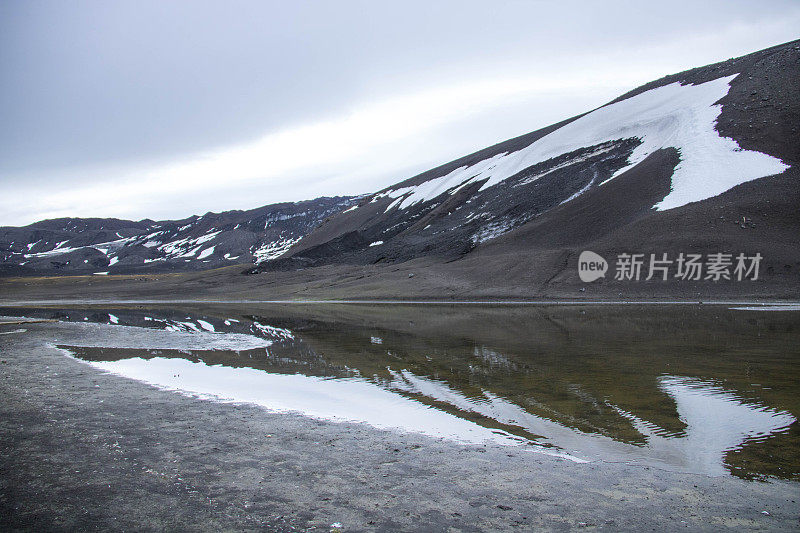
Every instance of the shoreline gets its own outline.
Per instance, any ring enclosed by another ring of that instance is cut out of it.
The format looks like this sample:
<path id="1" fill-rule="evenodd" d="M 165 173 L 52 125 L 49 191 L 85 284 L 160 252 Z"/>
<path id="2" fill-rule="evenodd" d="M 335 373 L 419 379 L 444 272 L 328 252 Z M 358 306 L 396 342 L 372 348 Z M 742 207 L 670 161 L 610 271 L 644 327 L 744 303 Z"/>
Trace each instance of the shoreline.
<path id="1" fill-rule="evenodd" d="M 0 337 L 3 355 L 0 367 L 0 395 L 6 399 L 0 407 L 0 515 L 6 527 L 28 529 L 191 529 L 198 530 L 245 529 L 328 531 L 338 523 L 343 531 L 460 531 L 565 530 L 588 527 L 621 531 L 648 530 L 671 531 L 683 526 L 700 531 L 755 529 L 794 530 L 797 519 L 795 504 L 800 491 L 798 482 L 770 479 L 766 482 L 675 472 L 644 465 L 595 461 L 584 465 L 526 451 L 525 447 L 467 445 L 353 423 L 321 421 L 295 414 L 277 413 L 249 404 L 236 404 L 193 398 L 97 370 L 62 354 L 52 342 L 80 342 L 80 329 L 70 322 L 28 323 L 26 331 Z"/>
<path id="2" fill-rule="evenodd" d="M 447 300 L 443 299 L 415 300 L 389 299 L 326 299 L 293 300 L 289 299 L 275 300 L 224 299 L 56 299 L 52 300 L 0 300 L 0 308 L 5 307 L 94 305 L 155 305 L 218 304 L 224 305 L 241 304 L 275 304 L 314 305 L 328 304 L 347 305 L 432 305 L 517 306 L 580 305 L 704 305 L 720 306 L 785 307 L 800 306 L 800 300 L 689 300 L 604 300 L 600 299 L 590 300 L 543 299 L 533 300 Z"/>

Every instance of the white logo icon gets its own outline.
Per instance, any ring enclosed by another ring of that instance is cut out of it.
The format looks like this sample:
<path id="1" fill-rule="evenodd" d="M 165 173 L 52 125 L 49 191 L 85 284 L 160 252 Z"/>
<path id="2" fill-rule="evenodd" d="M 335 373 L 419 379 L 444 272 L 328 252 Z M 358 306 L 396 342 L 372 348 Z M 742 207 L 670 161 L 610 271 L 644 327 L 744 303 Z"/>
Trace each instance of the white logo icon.
<path id="1" fill-rule="evenodd" d="M 584 282 L 588 283 L 605 276 L 608 269 L 608 262 L 601 256 L 591 251 L 583 251 L 580 255 L 578 269 L 580 279 Z"/>

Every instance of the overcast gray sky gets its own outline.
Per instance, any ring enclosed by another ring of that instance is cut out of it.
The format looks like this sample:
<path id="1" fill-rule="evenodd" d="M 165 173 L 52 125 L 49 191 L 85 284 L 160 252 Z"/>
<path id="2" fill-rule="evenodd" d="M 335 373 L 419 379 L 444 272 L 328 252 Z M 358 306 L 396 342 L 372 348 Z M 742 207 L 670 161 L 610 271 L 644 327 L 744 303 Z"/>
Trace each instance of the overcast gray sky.
<path id="1" fill-rule="evenodd" d="M 740 55 L 800 37 L 800 1 L 625 2 L 406 1 L 129 1 L 0 1 L 0 225 L 19 225 L 60 215 L 166 219 L 326 195 L 368 193 L 475 150 L 599 106 L 634 86 L 670 73 Z"/>

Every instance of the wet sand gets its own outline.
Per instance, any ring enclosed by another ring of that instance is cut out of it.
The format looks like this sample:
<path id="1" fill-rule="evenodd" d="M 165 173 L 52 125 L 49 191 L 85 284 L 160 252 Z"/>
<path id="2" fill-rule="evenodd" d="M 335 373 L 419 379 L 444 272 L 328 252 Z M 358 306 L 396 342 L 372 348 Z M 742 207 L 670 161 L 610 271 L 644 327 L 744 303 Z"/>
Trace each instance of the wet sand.
<path id="1" fill-rule="evenodd" d="M 660 531 L 746 529 L 797 530 L 800 484 L 788 481 L 751 482 L 736 478 L 674 473 L 650 467 L 598 462 L 580 464 L 526 451 L 525 447 L 465 446 L 416 435 L 377 430 L 365 425 L 325 422 L 294 415 L 271 413 L 255 406 L 226 404 L 187 397 L 98 371 L 65 355 L 51 343 L 80 342 L 81 327 L 59 322 L 1 326 L 3 332 L 24 329 L 0 338 L 0 529 L 59 530 L 213 530 L 330 531 L 340 524 L 343 531 L 470 531 L 603 529 Z"/>

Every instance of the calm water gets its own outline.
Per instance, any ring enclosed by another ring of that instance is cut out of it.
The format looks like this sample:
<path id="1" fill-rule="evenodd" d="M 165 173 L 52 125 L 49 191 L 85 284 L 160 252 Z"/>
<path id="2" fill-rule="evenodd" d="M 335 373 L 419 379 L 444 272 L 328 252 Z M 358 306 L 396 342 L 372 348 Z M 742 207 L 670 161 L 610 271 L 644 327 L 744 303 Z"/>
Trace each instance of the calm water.
<path id="1" fill-rule="evenodd" d="M 4 313 L 166 330 L 198 341 L 185 347 L 159 344 L 159 337 L 138 348 L 126 348 L 126 328 L 81 344 L 60 345 L 71 355 L 100 369 L 165 388 L 210 399 L 254 403 L 273 410 L 298 412 L 317 418 L 363 422 L 376 427 L 416 432 L 470 444 L 489 442 L 518 446 L 576 461 L 623 461 L 682 471 L 760 479 L 769 476 L 800 479 L 800 347 L 800 311 L 763 312 L 712 306 L 579 306 L 519 307 L 364 305 L 226 306 L 155 308 L 0 310 Z M 222 349 L 203 349 L 205 340 L 232 333 L 255 341 Z"/>

